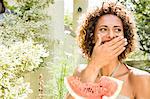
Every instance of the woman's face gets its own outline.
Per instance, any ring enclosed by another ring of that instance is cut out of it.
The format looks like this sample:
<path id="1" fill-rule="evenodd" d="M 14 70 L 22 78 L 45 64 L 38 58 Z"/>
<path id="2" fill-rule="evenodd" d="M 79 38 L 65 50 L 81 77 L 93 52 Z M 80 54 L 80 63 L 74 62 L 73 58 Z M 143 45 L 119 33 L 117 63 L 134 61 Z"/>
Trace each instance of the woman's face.
<path id="1" fill-rule="evenodd" d="M 122 22 L 120 18 L 114 15 L 110 14 L 107 14 L 102 16 L 98 19 L 98 23 L 96 25 L 94 33 L 95 38 L 94 41 L 97 41 L 97 36 L 99 33 L 102 39 L 102 43 L 108 42 L 109 41 L 118 36 L 124 36 L 123 26 Z"/>

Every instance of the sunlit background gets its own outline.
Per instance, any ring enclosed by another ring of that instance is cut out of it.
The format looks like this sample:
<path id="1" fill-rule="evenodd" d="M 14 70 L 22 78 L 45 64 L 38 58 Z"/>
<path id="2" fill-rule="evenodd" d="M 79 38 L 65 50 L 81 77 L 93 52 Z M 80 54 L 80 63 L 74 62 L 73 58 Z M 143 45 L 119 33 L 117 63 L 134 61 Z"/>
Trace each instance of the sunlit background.
<path id="1" fill-rule="evenodd" d="M 87 60 L 83 57 L 78 46 L 76 42 L 76 34 L 75 32 L 78 25 L 78 20 L 86 11 L 102 4 L 102 1 L 108 1 L 106 0 L 4 0 L 4 4 L 6 5 L 8 11 L 0 14 L 0 65 L 0 99 L 38 99 L 63 99 L 67 91 L 64 85 L 64 77 L 72 74 L 75 68 L 80 64 L 86 64 Z M 149 33 L 150 29 L 150 19 L 149 15 L 150 11 L 149 3 L 150 5 L 150 0 L 140 0 L 140 2 L 137 0 L 115 0 L 117 1 L 121 1 L 128 9 L 132 10 L 133 13 L 137 22 L 138 34 L 138 43 L 139 43 L 138 47 L 134 52 L 129 55 L 125 62 L 131 66 L 150 72 L 150 37 Z"/>

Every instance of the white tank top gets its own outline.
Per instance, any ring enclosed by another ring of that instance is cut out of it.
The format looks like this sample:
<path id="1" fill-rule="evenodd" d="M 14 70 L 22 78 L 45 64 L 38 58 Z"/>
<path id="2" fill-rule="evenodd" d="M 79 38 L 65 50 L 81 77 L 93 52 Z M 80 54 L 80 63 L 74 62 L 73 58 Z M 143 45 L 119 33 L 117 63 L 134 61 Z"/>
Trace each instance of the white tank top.
<path id="1" fill-rule="evenodd" d="M 116 98 L 119 99 L 130 99 L 130 97 L 120 95 Z"/>

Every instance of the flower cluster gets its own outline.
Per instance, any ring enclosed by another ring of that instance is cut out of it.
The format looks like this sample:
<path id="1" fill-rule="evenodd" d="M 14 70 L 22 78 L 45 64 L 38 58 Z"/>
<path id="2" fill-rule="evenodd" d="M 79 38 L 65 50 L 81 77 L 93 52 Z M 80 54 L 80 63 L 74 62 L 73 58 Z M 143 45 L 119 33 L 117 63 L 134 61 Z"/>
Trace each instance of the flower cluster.
<path id="1" fill-rule="evenodd" d="M 23 99 L 28 96 L 28 94 L 32 92 L 32 89 L 30 89 L 30 83 L 25 82 L 24 79 L 24 74 L 32 71 L 39 68 L 43 62 L 44 63 L 45 63 L 44 59 L 49 56 L 49 53 L 46 48 L 48 44 L 47 39 L 50 29 L 50 17 L 45 10 L 53 1 L 54 0 L 25 0 L 21 1 L 11 0 L 5 0 L 6 4 L 6 8 L 13 10 L 13 13 L 9 14 L 7 13 L 3 13 L 3 18 L 0 22 L 0 99 Z"/>
<path id="2" fill-rule="evenodd" d="M 10 46 L 8 47 L 4 45 L 0 45 L 0 89 L 1 87 L 0 93 L 0 97 L 9 98 L 13 98 L 13 99 L 21 97 L 23 98 L 23 97 L 27 96 L 27 94 L 32 92 L 30 88 L 29 87 L 29 83 L 25 83 L 22 77 L 20 76 L 26 71 L 31 71 L 36 68 L 38 68 L 41 63 L 42 61 L 43 63 L 43 58 L 48 56 L 49 54 L 46 50 L 42 44 L 36 44 L 31 40 L 27 40 L 29 41 L 20 42 L 16 42 Z"/>
<path id="3" fill-rule="evenodd" d="M 46 34 L 49 33 L 50 30 L 49 29 L 50 25 L 49 27 L 50 22 L 45 20 L 37 21 L 39 22 L 32 21 L 28 21 L 24 20 L 18 16 L 16 15 L 11 14 L 7 15 L 9 14 L 4 14 L 4 20 L 3 18 L 2 23 L 0 27 L 0 43 L 4 44 L 8 46 L 12 44 L 13 42 L 25 40 L 30 38 L 33 39 L 33 40 L 38 42 L 38 40 L 44 40 L 46 38 Z"/>

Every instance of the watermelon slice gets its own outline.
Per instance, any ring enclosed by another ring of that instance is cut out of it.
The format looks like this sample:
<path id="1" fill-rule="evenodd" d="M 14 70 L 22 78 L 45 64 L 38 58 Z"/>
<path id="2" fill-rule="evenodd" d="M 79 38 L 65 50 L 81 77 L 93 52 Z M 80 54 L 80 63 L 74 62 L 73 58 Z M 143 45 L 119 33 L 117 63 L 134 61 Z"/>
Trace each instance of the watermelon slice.
<path id="1" fill-rule="evenodd" d="M 78 77 L 73 76 L 69 76 L 64 78 L 64 82 L 70 94 L 76 99 L 116 99 L 120 92 L 122 88 L 123 82 L 123 81 L 116 79 L 112 77 L 104 76 L 102 76 L 98 82 L 94 83 L 82 83 Z"/>

